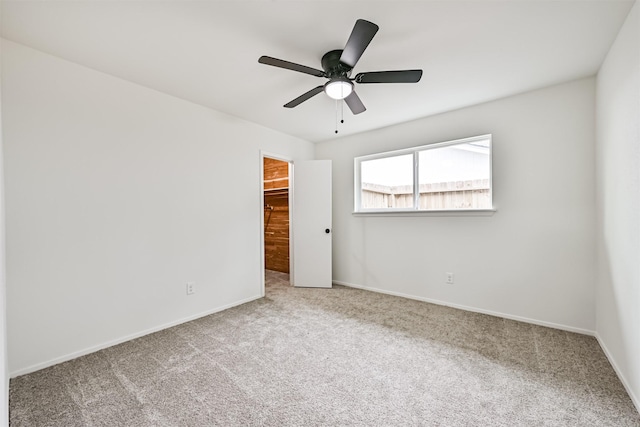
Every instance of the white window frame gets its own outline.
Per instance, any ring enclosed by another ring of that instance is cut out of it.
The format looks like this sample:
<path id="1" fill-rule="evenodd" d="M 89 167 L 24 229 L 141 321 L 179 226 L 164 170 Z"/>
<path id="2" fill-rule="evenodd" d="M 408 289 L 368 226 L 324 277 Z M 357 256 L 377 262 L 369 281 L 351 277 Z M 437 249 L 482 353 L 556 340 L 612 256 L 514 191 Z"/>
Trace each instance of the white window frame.
<path id="1" fill-rule="evenodd" d="M 426 145 L 356 157 L 354 161 L 354 215 L 388 215 L 392 216 L 403 215 L 413 215 L 420 214 L 424 215 L 461 214 L 481 215 L 486 214 L 490 215 L 497 210 L 493 206 L 493 184 L 492 161 L 493 146 L 492 133 L 483 135 L 436 143 Z M 418 159 L 419 153 L 426 150 L 487 140 L 489 140 L 489 195 L 491 208 L 451 209 L 419 209 L 419 163 Z M 399 156 L 408 154 L 413 154 L 413 188 L 414 208 L 401 208 L 365 209 L 361 208 L 361 197 L 362 193 L 361 182 L 361 162 Z"/>

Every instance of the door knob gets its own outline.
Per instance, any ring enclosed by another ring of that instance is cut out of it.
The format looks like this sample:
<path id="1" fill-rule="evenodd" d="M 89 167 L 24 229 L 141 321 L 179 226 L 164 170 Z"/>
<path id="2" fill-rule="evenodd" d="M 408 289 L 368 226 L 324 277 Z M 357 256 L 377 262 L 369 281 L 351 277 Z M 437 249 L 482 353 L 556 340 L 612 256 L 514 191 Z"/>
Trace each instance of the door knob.
<path id="1" fill-rule="evenodd" d="M 326 230 L 325 228 L 325 233 L 329 234 L 330 233 L 330 229 L 328 227 Z"/>

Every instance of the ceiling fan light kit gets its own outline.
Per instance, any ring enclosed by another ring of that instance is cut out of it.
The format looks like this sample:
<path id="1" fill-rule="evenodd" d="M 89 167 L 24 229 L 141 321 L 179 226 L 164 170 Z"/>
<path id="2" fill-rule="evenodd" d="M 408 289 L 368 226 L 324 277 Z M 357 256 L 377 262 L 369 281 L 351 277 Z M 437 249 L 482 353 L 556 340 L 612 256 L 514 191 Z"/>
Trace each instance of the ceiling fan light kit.
<path id="1" fill-rule="evenodd" d="M 260 63 L 329 79 L 328 83 L 314 88 L 284 105 L 287 108 L 293 108 L 321 92 L 325 92 L 329 97 L 338 101 L 343 100 L 354 115 L 364 112 L 366 108 L 354 90 L 354 82 L 359 84 L 382 83 L 416 83 L 421 79 L 422 73 L 421 69 L 392 71 L 382 71 L 358 73 L 354 78 L 350 78 L 352 70 L 375 35 L 379 28 L 376 24 L 359 18 L 355 24 L 351 34 L 343 50 L 333 50 L 326 53 L 321 60 L 322 70 L 267 56 L 260 57 L 258 61 Z"/>
<path id="2" fill-rule="evenodd" d="M 325 93 L 331 98 L 336 100 L 340 100 L 344 99 L 350 95 L 353 91 L 353 83 L 349 79 L 345 78 L 338 77 L 331 80 L 325 84 L 324 89 Z"/>

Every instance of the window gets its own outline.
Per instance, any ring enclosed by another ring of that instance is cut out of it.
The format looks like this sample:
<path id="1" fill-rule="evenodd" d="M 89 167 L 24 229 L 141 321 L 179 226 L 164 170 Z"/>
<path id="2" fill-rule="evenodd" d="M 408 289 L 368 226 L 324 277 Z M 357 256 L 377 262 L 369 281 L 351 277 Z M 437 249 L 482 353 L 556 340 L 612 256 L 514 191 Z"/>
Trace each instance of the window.
<path id="1" fill-rule="evenodd" d="M 461 210 L 492 210 L 491 163 L 491 134 L 475 137 L 428 145 L 402 150 L 359 157 L 355 159 L 355 212 L 394 212 Z"/>

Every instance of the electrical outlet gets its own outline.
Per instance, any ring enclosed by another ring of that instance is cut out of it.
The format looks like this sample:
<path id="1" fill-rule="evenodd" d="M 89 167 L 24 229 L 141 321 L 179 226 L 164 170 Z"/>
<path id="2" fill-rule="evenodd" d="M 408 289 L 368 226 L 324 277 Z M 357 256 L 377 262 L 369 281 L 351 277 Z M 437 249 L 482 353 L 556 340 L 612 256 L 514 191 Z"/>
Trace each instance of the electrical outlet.
<path id="1" fill-rule="evenodd" d="M 447 272 L 446 275 L 446 284 L 454 284 L 454 274 L 450 272 Z"/>
<path id="2" fill-rule="evenodd" d="M 195 282 L 187 282 L 186 287 L 186 293 L 187 295 L 191 295 L 195 293 L 196 291 L 195 286 Z"/>

